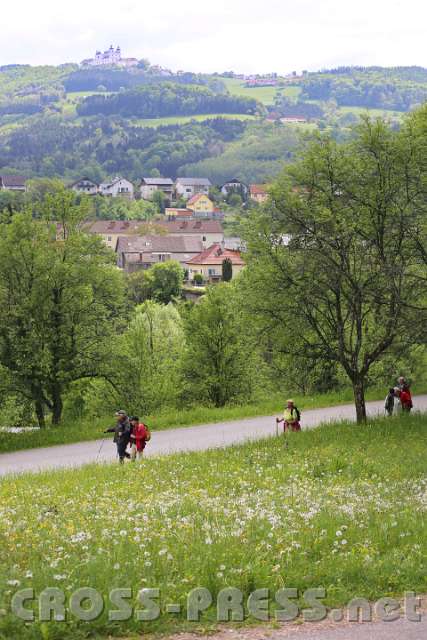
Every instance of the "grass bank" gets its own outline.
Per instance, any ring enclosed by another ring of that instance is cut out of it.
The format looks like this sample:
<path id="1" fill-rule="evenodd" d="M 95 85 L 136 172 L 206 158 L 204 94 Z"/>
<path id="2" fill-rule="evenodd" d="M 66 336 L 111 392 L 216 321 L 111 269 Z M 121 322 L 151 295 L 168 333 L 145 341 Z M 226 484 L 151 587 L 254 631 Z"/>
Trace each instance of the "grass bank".
<path id="1" fill-rule="evenodd" d="M 278 413 L 283 410 L 284 402 L 283 396 L 277 394 L 268 399 L 255 403 L 220 408 L 208 407 L 194 407 L 186 409 L 171 409 L 163 410 L 154 415 L 144 416 L 145 422 L 154 430 L 163 430 L 178 427 L 237 420 L 247 418 Z M 43 430 L 39 430 L 26 433 L 10 433 L 0 432 L 0 453 L 97 439 L 102 437 L 102 433 L 105 428 L 114 424 L 114 416 L 107 415 L 99 418 L 85 419 L 63 424 L 59 427 L 48 427 Z M 306 396 L 297 395 L 293 396 L 297 405 L 302 411 L 311 409 L 350 403 L 354 400 L 350 388 L 339 392 Z M 370 390 L 366 397 L 372 400 L 382 398 L 384 391 Z"/>
<path id="2" fill-rule="evenodd" d="M 216 607 L 207 608 L 199 624 L 185 622 L 187 595 L 195 586 L 208 588 L 215 604 L 221 588 L 237 587 L 246 597 L 257 588 L 269 588 L 273 595 L 279 588 L 326 588 L 325 606 L 342 606 L 355 596 L 374 600 L 381 596 L 401 596 L 405 590 L 427 591 L 427 543 L 427 416 L 414 416 L 373 421 L 356 429 L 353 424 L 325 425 L 315 430 L 289 435 L 286 448 L 283 436 L 214 451 L 147 459 L 140 465 L 98 465 L 0 481 L 0 639 L 61 640 L 122 635 L 140 632 L 169 632 L 186 628 L 206 632 L 215 625 Z M 48 586 L 64 590 L 66 604 L 77 587 L 91 587 L 104 597 L 107 609 L 92 622 L 80 622 L 70 614 L 65 622 L 38 622 L 23 624 L 10 611 L 11 599 L 18 589 L 33 588 L 37 595 Z M 113 588 L 131 588 L 130 606 L 136 606 L 137 591 L 143 588 L 160 588 L 160 614 L 152 622 L 138 622 L 133 615 L 123 621 L 109 622 L 106 610 L 118 608 L 109 604 L 108 595 Z M 172 615 L 164 612 L 167 603 L 179 603 L 185 613 Z M 275 619 L 273 601 L 269 612 Z"/>

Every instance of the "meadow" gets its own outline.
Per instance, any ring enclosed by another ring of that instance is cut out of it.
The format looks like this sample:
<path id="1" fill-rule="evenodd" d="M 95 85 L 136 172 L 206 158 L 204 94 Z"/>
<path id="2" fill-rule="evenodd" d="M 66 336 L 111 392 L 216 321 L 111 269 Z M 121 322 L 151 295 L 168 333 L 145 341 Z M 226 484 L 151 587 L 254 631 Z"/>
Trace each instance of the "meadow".
<path id="1" fill-rule="evenodd" d="M 246 87 L 244 81 L 238 79 L 221 77 L 221 78 L 231 95 L 238 95 L 255 98 L 266 106 L 274 104 L 274 100 L 278 92 L 289 97 L 297 97 L 300 92 L 300 87 L 291 85 L 282 88 L 273 86 L 267 87 Z"/>
<path id="2" fill-rule="evenodd" d="M 124 635 L 139 632 L 168 632 L 189 628 L 206 633 L 215 626 L 215 607 L 208 608 L 198 623 L 185 622 L 186 595 L 195 587 L 208 587 L 214 599 L 224 587 L 237 587 L 247 596 L 257 588 L 326 588 L 325 605 L 332 608 L 346 603 L 354 596 L 376 599 L 381 596 L 401 596 L 405 590 L 426 591 L 427 524 L 427 416 L 416 416 L 377 420 L 360 427 L 346 423 L 323 426 L 311 431 L 272 438 L 226 449 L 147 459 L 139 465 L 92 465 L 81 469 L 4 479 L 0 485 L 0 639 L 60 640 Z M 122 621 L 109 621 L 106 611 L 90 622 L 82 622 L 69 615 L 66 621 L 40 622 L 36 611 L 35 622 L 25 624 L 9 612 L 12 595 L 22 588 L 33 588 L 37 594 L 47 587 L 60 588 L 68 596 L 78 588 L 91 586 L 106 598 L 113 588 L 131 588 L 133 606 L 140 588 L 160 588 L 160 615 L 152 622 L 138 622 L 133 615 Z M 180 603 L 185 613 L 165 614 L 166 603 Z"/>
<path id="3" fill-rule="evenodd" d="M 203 114 L 184 116 L 173 116 L 161 118 L 139 119 L 131 119 L 130 123 L 137 126 L 146 127 L 152 127 L 156 128 L 161 126 L 174 125 L 182 125 L 193 121 L 198 122 L 203 122 L 207 120 L 219 118 L 237 120 L 257 120 L 256 116 L 245 114 L 229 114 L 219 113 L 217 114 Z"/>

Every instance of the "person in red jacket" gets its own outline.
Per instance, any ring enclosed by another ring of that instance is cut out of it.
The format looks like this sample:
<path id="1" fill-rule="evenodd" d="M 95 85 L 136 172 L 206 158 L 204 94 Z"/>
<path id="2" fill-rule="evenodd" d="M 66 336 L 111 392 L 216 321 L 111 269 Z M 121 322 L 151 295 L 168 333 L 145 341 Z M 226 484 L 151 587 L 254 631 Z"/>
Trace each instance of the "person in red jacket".
<path id="1" fill-rule="evenodd" d="M 411 393 L 408 385 L 405 384 L 400 392 L 400 401 L 402 409 L 403 412 L 410 413 L 411 410 L 413 406 L 412 401 Z"/>
<path id="2" fill-rule="evenodd" d="M 130 422 L 132 429 L 130 442 L 131 444 L 131 458 L 134 462 L 136 458 L 141 459 L 143 455 L 143 452 L 147 442 L 151 439 L 151 435 L 148 427 L 144 424 L 139 422 L 139 419 L 136 415 L 130 418 Z"/>

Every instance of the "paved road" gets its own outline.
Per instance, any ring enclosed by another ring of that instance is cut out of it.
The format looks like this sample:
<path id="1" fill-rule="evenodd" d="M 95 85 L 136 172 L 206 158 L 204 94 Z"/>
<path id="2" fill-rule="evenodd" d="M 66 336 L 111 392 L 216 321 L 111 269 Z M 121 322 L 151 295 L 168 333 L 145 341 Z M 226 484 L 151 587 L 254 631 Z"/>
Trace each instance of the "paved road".
<path id="1" fill-rule="evenodd" d="M 147 455 L 165 455 L 181 451 L 192 451 L 223 447 L 253 439 L 266 437 L 275 433 L 275 417 L 269 416 L 173 429 L 155 432 L 149 445 L 146 450 Z M 105 441 L 101 440 L 33 449 L 0 455 L 0 476 L 16 473 L 41 471 L 56 468 L 79 466 L 95 462 L 110 462 L 115 460 L 115 449 L 109 436 Z M 346 419 L 355 420 L 354 405 L 340 405 L 342 406 L 304 411 L 302 418 L 302 428 L 314 428 L 321 423 Z M 368 415 L 383 414 L 383 401 L 367 403 Z M 414 404 L 417 410 L 427 411 L 427 395 L 414 397 Z"/>
<path id="2" fill-rule="evenodd" d="M 334 625 L 331 629 L 328 625 L 311 627 L 310 623 L 307 623 L 295 630 L 286 629 L 271 633 L 260 635 L 260 638 L 253 638 L 250 640 L 426 640 L 427 636 L 427 617 L 424 613 L 420 622 L 412 622 L 404 618 L 391 622 L 353 623 L 345 623 Z"/>

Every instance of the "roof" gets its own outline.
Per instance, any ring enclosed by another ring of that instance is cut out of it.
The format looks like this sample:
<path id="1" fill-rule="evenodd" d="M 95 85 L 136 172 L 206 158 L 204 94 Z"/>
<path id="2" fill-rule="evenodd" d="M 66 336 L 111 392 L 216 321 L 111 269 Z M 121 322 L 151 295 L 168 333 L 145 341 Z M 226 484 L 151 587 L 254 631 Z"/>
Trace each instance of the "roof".
<path id="1" fill-rule="evenodd" d="M 220 243 L 215 243 L 190 260 L 189 260 L 188 264 L 203 265 L 217 265 L 222 264 L 225 259 L 231 260 L 232 264 L 237 266 L 238 265 L 242 266 L 245 264 L 239 251 L 229 249 L 222 247 Z"/>
<path id="2" fill-rule="evenodd" d="M 234 184 L 240 184 L 244 186 L 247 186 L 243 181 L 237 178 L 233 178 L 233 179 L 227 181 L 221 186 L 223 187 L 227 185 Z"/>
<path id="3" fill-rule="evenodd" d="M 106 220 L 98 220 L 88 224 L 86 228 L 88 232 L 96 234 L 124 234 L 128 233 L 130 235 L 137 233 L 140 228 L 147 224 L 143 221 L 139 220 L 124 221 Z"/>
<path id="4" fill-rule="evenodd" d="M 197 233 L 201 234 L 208 233 L 214 233 L 223 234 L 223 228 L 220 222 L 216 220 L 200 220 L 176 220 L 161 222 L 157 223 L 169 233 L 179 233 L 186 234 Z"/>
<path id="5" fill-rule="evenodd" d="M 117 248 L 117 253 L 154 253 L 158 252 L 165 253 L 173 253 L 177 254 L 182 253 L 193 254 L 198 253 L 203 250 L 203 245 L 200 239 L 189 236 L 166 236 L 146 235 L 130 238 L 119 238 Z"/>
<path id="6" fill-rule="evenodd" d="M 181 177 L 183 178 L 178 177 L 176 181 L 176 183 L 180 183 L 184 186 L 211 186 L 211 183 L 209 179 L 205 178 L 193 178 Z"/>
<path id="7" fill-rule="evenodd" d="M 202 198 L 207 198 L 209 197 L 205 194 L 198 193 L 193 196 L 188 200 L 187 205 L 191 205 L 196 203 L 197 202 Z"/>
<path id="8" fill-rule="evenodd" d="M 177 208 L 166 208 L 165 211 L 165 215 L 167 216 L 182 217 L 188 218 L 188 217 L 192 218 L 194 214 L 193 210 L 189 209 Z"/>
<path id="9" fill-rule="evenodd" d="M 75 186 L 84 181 L 90 182 L 92 184 L 96 186 L 100 186 L 96 182 L 85 176 L 83 177 L 82 177 L 71 184 L 70 183 L 69 188 L 71 188 Z"/>
<path id="10" fill-rule="evenodd" d="M 258 185 L 252 184 L 254 185 L 250 185 L 250 193 L 253 195 L 259 194 L 262 195 L 267 195 L 267 186 L 263 185 Z"/>
<path id="11" fill-rule="evenodd" d="M 10 187 L 16 187 L 25 186 L 26 178 L 22 176 L 14 175 L 0 175 L 0 182 L 5 188 Z"/>
<path id="12" fill-rule="evenodd" d="M 143 177 L 141 182 L 147 185 L 158 185 L 173 186 L 174 183 L 173 183 L 172 179 L 159 177 L 155 178 Z"/>
<path id="13" fill-rule="evenodd" d="M 121 180 L 124 180 L 129 183 L 132 184 L 129 180 L 123 177 L 115 177 L 112 181 L 108 182 L 101 183 L 100 186 L 102 188 L 107 188 L 111 187 Z"/>

